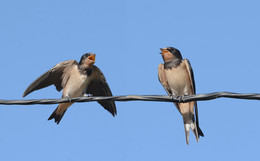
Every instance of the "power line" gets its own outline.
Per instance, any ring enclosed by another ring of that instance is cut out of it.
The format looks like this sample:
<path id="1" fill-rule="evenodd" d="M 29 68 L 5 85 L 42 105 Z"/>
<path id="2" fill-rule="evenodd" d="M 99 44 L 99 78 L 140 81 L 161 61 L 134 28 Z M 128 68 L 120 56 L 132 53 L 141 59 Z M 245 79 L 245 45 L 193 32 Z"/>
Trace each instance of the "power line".
<path id="1" fill-rule="evenodd" d="M 253 93 L 251 94 L 246 94 L 227 92 L 213 92 L 215 93 L 202 94 L 183 96 L 178 97 L 178 96 L 156 95 L 133 95 L 111 96 L 92 96 L 80 97 L 68 99 L 65 98 L 61 99 L 42 99 L 20 100 L 0 100 L 0 105 L 24 105 L 43 104 L 54 104 L 70 102 L 81 102 L 102 101 L 147 101 L 168 102 L 180 102 L 201 101 L 205 101 L 220 98 L 226 98 L 245 99 L 256 100 L 260 100 L 260 94 Z"/>

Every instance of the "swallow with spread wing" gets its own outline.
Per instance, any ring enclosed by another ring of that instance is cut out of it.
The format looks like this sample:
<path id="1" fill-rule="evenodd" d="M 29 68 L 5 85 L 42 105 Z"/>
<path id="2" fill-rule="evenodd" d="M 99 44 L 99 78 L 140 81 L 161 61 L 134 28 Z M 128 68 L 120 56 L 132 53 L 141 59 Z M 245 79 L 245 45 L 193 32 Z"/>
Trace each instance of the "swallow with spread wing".
<path id="1" fill-rule="evenodd" d="M 171 47 L 161 48 L 161 53 L 164 63 L 164 64 L 161 63 L 158 68 L 158 74 L 159 80 L 168 94 L 168 95 L 181 96 L 187 95 L 191 95 L 196 93 L 195 86 L 193 71 L 188 59 L 183 59 L 181 54 L 179 50 L 175 48 Z M 197 141 L 199 140 L 199 136 L 204 136 L 204 135 L 199 126 L 198 114 L 197 103 L 196 101 L 185 103 L 174 103 L 176 107 L 181 114 L 183 118 L 185 133 L 186 139 L 186 143 L 189 144 L 189 132 L 191 128 L 195 136 Z M 196 116 L 196 121 L 194 116 L 194 112 Z M 195 113 L 194 110 L 194 105 L 195 107 Z"/>
<path id="2" fill-rule="evenodd" d="M 94 65 L 95 61 L 95 54 L 89 53 L 85 53 L 81 58 L 79 63 L 75 60 L 64 61 L 56 65 L 48 71 L 35 80 L 24 92 L 23 97 L 34 91 L 51 85 L 55 85 L 57 91 L 61 91 L 63 88 L 62 98 L 66 98 L 69 100 L 74 97 L 80 97 L 86 94 L 91 94 L 94 96 L 112 96 L 112 93 L 101 70 L 96 66 Z M 48 120 L 54 119 L 58 125 L 66 111 L 73 103 L 70 103 L 60 103 L 56 109 L 51 115 Z M 117 114 L 115 102 L 113 101 L 107 101 L 105 102 L 99 101 L 97 102 L 107 110 L 114 116 Z"/>

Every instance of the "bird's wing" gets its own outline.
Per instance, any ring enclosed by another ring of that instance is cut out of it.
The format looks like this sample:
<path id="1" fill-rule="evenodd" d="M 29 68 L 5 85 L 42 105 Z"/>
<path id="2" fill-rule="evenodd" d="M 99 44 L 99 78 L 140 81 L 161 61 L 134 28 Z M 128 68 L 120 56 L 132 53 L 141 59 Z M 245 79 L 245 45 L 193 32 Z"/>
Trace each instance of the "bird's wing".
<path id="1" fill-rule="evenodd" d="M 168 95 L 173 95 L 173 94 L 168 83 L 165 72 L 164 67 L 165 66 L 161 63 L 160 65 L 159 63 L 158 72 L 158 77 L 160 82 L 164 88 Z M 178 103 L 174 103 L 178 110 L 180 113 L 180 108 Z"/>
<path id="2" fill-rule="evenodd" d="M 25 91 L 23 95 L 23 97 L 36 90 L 49 86 L 53 84 L 55 85 L 57 90 L 60 91 L 62 90 L 66 83 L 69 77 L 70 70 L 71 70 L 73 66 L 78 64 L 76 60 L 67 60 L 69 61 L 64 61 L 56 65 L 52 68 L 43 74 L 33 82 L 32 82 L 29 86 Z"/>
<path id="3" fill-rule="evenodd" d="M 192 82 L 191 84 L 193 92 L 193 94 L 196 94 L 196 90 L 194 76 L 193 70 L 190 63 L 188 59 L 184 59 L 184 62 L 185 64 L 190 77 L 191 82 Z M 202 131 L 199 127 L 198 111 L 197 102 L 198 101 L 194 101 L 195 109 L 196 123 L 198 128 L 198 132 L 200 136 L 204 136 L 203 132 Z"/>
<path id="4" fill-rule="evenodd" d="M 168 95 L 172 95 L 172 93 L 167 80 L 164 68 L 164 66 L 161 62 L 161 64 L 159 64 L 158 69 L 158 77 L 160 82 L 164 88 Z"/>
<path id="5" fill-rule="evenodd" d="M 93 65 L 91 76 L 92 77 L 90 82 L 87 88 L 86 92 L 87 94 L 91 94 L 94 96 L 112 96 L 112 93 L 108 84 L 103 74 L 99 68 L 97 66 Z M 116 106 L 114 101 L 98 101 L 98 103 L 111 113 L 114 117 L 117 113 Z"/>
<path id="6" fill-rule="evenodd" d="M 192 83 L 191 84 L 193 92 L 193 94 L 196 94 L 196 89 L 195 85 L 194 74 L 190 63 L 188 59 L 184 59 L 183 62 L 185 63 L 186 67 L 187 70 L 189 74 L 190 80 Z"/>

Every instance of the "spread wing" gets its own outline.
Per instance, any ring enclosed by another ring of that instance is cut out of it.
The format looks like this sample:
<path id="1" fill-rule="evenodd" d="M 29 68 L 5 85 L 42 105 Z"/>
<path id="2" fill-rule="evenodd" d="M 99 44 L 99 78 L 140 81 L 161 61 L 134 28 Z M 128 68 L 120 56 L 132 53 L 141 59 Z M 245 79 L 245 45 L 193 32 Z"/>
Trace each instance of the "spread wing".
<path id="1" fill-rule="evenodd" d="M 168 95 L 172 95 L 172 93 L 168 83 L 164 69 L 164 66 L 161 62 L 161 64 L 159 64 L 158 71 L 158 77 L 160 82 L 164 88 Z"/>
<path id="2" fill-rule="evenodd" d="M 192 83 L 191 85 L 193 90 L 193 94 L 196 94 L 196 89 L 195 85 L 194 74 L 190 63 L 188 59 L 184 59 L 184 61 L 183 61 L 185 64 L 190 77 L 190 79 Z M 198 132 L 200 136 L 204 136 L 204 135 L 200 128 L 199 127 L 198 111 L 197 102 L 195 101 L 194 100 L 195 104 L 195 109 L 196 123 L 198 128 Z"/>
<path id="3" fill-rule="evenodd" d="M 99 68 L 97 66 L 93 65 L 91 76 L 92 78 L 90 83 L 87 88 L 86 92 L 87 94 L 91 94 L 94 96 L 112 96 L 112 93 L 106 80 L 103 74 Z M 98 103 L 111 113 L 114 117 L 117 113 L 116 106 L 114 101 L 98 101 Z"/>
<path id="4" fill-rule="evenodd" d="M 57 91 L 61 91 L 65 85 L 69 77 L 69 69 L 70 70 L 71 70 L 73 66 L 78 64 L 76 60 L 67 60 L 69 61 L 64 61 L 56 65 L 52 68 L 43 74 L 33 82 L 29 85 L 29 86 L 25 91 L 23 95 L 23 97 L 36 90 L 49 86 L 53 84 L 56 86 Z M 68 74 L 66 74 L 67 72 Z"/>

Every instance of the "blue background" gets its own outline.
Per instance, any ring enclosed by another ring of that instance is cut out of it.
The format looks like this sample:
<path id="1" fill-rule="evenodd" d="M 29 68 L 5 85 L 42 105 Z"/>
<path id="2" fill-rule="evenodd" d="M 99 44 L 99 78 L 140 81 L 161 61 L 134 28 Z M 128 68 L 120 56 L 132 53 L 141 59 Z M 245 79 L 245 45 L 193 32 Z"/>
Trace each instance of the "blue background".
<path id="1" fill-rule="evenodd" d="M 146 95 L 167 95 L 157 78 L 157 67 L 162 61 L 159 48 L 170 46 L 178 48 L 182 53 L 183 57 L 189 59 L 194 70 L 197 89 L 197 93 L 207 93 L 221 91 L 227 91 L 243 93 L 260 93 L 259 85 L 260 21 L 259 1 L 222 0 L 216 1 L 186 1 L 164 0 L 143 1 L 137 0 L 84 1 L 52 0 L 39 1 L 27 0 L 11 0 L 9 1 L 0 1 L 0 71 L 1 75 L 0 92 L 0 99 L 22 99 L 22 94 L 29 84 L 43 73 L 61 61 L 74 59 L 79 61 L 80 57 L 86 52 L 92 52 L 96 54 L 96 65 L 102 70 L 105 75 L 114 95 L 127 95 L 131 94 Z M 259 148 L 260 144 L 260 134 L 259 121 L 260 105 L 259 101 L 250 100 L 219 99 L 198 102 L 199 108 L 200 124 L 205 136 L 197 144 L 193 134 L 190 135 L 190 146 L 186 145 L 182 118 L 172 103 L 158 102 L 117 102 L 118 115 L 114 118 L 96 102 L 75 104 L 70 107 L 59 125 L 47 120 L 57 105 L 34 105 L 12 106 L 0 105 L 0 160 L 9 161 L 19 160 L 34 161 L 54 160 L 59 161 L 81 161 L 85 160 L 98 161 L 139 161 L 148 160 L 152 161 L 193 160 L 207 161 L 232 160 L 240 161 L 249 160 L 260 160 Z M 61 98 L 61 94 L 52 86 L 29 94 L 25 99 Z"/>

